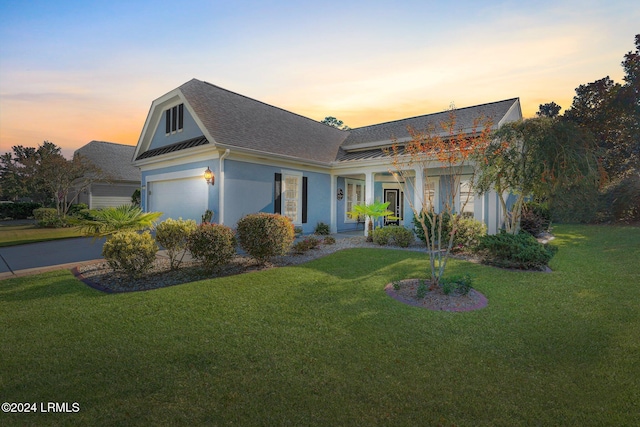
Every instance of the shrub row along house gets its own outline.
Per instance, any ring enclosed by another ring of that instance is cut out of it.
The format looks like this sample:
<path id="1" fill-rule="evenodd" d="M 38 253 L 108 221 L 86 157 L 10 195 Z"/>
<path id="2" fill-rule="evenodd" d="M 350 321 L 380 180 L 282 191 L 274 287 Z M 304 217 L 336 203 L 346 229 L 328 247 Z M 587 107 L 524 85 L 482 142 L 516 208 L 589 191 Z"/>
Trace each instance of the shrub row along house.
<path id="1" fill-rule="evenodd" d="M 199 219 L 208 208 L 215 213 L 214 221 L 232 226 L 245 215 L 257 212 L 279 213 L 288 217 L 306 233 L 311 233 L 318 222 L 329 223 L 332 232 L 355 230 L 363 225 L 346 215 L 356 205 L 376 201 L 390 202 L 390 208 L 398 219 L 390 222 L 410 227 L 413 215 L 403 193 L 404 186 L 398 184 L 390 171 L 391 159 L 386 150 L 394 140 L 400 143 L 410 140 L 407 128 L 424 129 L 447 119 L 449 112 L 437 113 L 347 130 L 341 130 L 224 89 L 209 83 L 193 79 L 153 101 L 133 157 L 133 164 L 141 169 L 142 205 L 145 210 L 163 212 L 163 218 Z M 496 128 L 507 122 L 520 120 L 522 116 L 519 98 L 500 101 L 456 110 L 458 127 L 469 128 L 478 116 L 490 117 Z M 422 189 L 425 194 L 406 194 L 418 202 L 427 194 L 437 207 L 445 203 L 443 195 L 453 180 L 441 170 L 423 171 L 416 167 L 410 188 Z M 490 192 L 480 196 L 471 197 L 465 208 L 468 214 L 486 223 L 490 234 L 499 230 L 501 215 L 497 194 Z M 209 169 L 213 176 L 207 183 L 202 176 Z M 463 193 L 469 188 L 464 179 L 460 184 Z"/>

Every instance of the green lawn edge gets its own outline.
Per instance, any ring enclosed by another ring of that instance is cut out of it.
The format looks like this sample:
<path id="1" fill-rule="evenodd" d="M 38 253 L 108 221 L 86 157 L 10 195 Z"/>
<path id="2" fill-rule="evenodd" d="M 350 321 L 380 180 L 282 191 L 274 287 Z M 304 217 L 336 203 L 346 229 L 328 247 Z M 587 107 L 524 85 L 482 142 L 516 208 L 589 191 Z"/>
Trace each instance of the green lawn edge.
<path id="1" fill-rule="evenodd" d="M 558 253 L 551 263 L 552 273 L 509 271 L 453 260 L 449 273 L 472 273 L 476 288 L 490 300 L 486 309 L 463 313 L 435 312 L 402 304 L 384 294 L 384 285 L 400 278 L 426 276 L 425 254 L 381 249 L 349 249 L 302 265 L 202 281 L 151 291 L 122 294 L 105 294 L 89 288 L 66 271 L 0 281 L 0 367 L 0 394 L 6 402 L 78 402 L 79 413 L 0 414 L 2 425 L 158 425 L 229 424 L 252 425 L 635 425 L 640 404 L 640 229 L 632 227 L 560 226 L 553 229 Z"/>

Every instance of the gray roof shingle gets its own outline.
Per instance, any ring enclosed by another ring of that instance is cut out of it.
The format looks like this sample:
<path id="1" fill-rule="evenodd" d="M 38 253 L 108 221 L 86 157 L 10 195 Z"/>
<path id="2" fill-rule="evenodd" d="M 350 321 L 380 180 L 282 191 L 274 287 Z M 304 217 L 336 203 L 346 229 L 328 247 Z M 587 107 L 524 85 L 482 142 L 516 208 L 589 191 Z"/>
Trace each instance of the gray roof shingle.
<path id="1" fill-rule="evenodd" d="M 78 154 L 94 163 L 98 167 L 108 176 L 110 180 L 119 181 L 141 181 L 141 175 L 140 169 L 132 165 L 132 158 L 136 147 L 133 146 L 101 141 L 92 141 L 76 150 L 74 154 Z"/>
<path id="2" fill-rule="evenodd" d="M 440 123 L 449 120 L 449 111 L 442 112 L 420 116 L 373 125 L 352 129 L 348 137 L 342 145 L 343 149 L 348 151 L 362 145 L 388 145 L 389 141 L 394 137 L 401 141 L 410 136 L 406 127 L 411 127 L 419 131 L 424 131 L 433 126 L 437 132 L 441 131 Z M 505 100 L 455 110 L 456 122 L 456 128 L 469 129 L 473 126 L 474 120 L 481 116 L 491 118 L 495 127 L 498 123 L 509 111 L 518 100 L 518 97 Z"/>
<path id="3" fill-rule="evenodd" d="M 264 103 L 196 79 L 192 79 L 178 88 L 217 144 L 294 157 L 303 160 L 328 163 L 335 160 L 341 144 L 349 134 L 348 133 L 291 112 Z"/>

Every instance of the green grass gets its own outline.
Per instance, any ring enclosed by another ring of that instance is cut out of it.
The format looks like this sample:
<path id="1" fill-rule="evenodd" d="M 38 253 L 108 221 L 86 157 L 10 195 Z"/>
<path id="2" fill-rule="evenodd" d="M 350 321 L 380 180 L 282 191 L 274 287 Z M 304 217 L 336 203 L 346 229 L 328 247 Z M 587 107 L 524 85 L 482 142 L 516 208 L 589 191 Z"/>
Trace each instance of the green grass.
<path id="1" fill-rule="evenodd" d="M 64 271 L 0 282 L 0 402 L 79 402 L 79 414 L 0 414 L 1 425 L 337 425 L 454 425 L 458 426 L 571 425 L 637 425 L 640 413 L 640 228 L 559 226 L 555 230 L 559 251 L 552 263 L 553 273 L 512 272 L 459 261 L 450 262 L 450 274 L 472 273 L 476 288 L 490 299 L 487 309 L 465 313 L 434 312 L 404 305 L 386 296 L 382 288 L 394 279 L 425 276 L 425 255 L 384 249 L 354 249 L 303 265 L 192 283 L 148 292 L 109 295 L 90 289 Z"/>
<path id="2" fill-rule="evenodd" d="M 35 225 L 16 225 L 8 226 L 0 224 L 0 247 L 18 245 L 37 242 L 83 236 L 83 235 L 77 227 L 65 228 L 40 228 Z"/>

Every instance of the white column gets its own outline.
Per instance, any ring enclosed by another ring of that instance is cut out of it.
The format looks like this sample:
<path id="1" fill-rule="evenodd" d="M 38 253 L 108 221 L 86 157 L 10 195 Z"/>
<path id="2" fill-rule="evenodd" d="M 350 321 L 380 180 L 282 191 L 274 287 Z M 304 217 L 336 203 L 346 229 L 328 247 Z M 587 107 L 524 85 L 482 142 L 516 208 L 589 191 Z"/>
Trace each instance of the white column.
<path id="1" fill-rule="evenodd" d="M 226 150 L 219 158 L 219 174 L 218 181 L 217 185 L 219 186 L 218 193 L 218 208 L 219 212 L 218 217 L 220 224 L 224 224 L 224 208 L 225 186 L 224 163 L 226 157 L 230 154 L 230 150 L 226 148 Z"/>
<path id="2" fill-rule="evenodd" d="M 413 196 L 414 200 L 414 208 L 419 212 L 422 210 L 424 194 L 424 172 L 422 167 L 415 167 L 414 192 Z"/>
<path id="3" fill-rule="evenodd" d="M 365 172 L 365 204 L 370 204 L 374 202 L 374 178 L 375 174 L 372 172 Z M 368 224 L 369 218 L 367 218 L 364 231 L 364 235 L 368 237 Z"/>
<path id="4" fill-rule="evenodd" d="M 331 184 L 330 185 L 331 190 L 330 193 L 331 200 L 330 203 L 330 233 L 337 233 L 337 176 L 330 175 Z"/>

